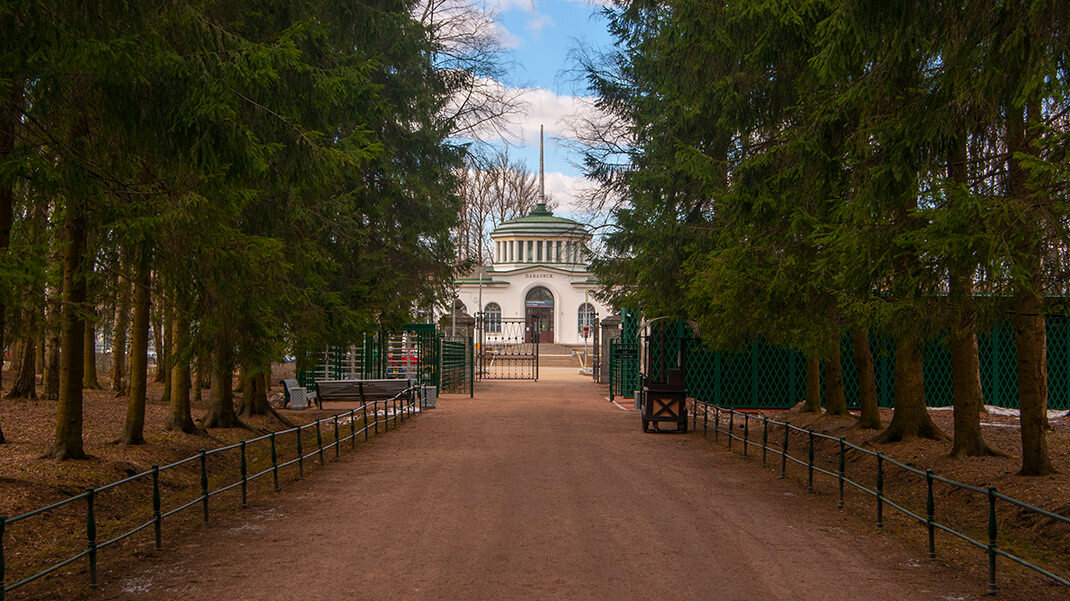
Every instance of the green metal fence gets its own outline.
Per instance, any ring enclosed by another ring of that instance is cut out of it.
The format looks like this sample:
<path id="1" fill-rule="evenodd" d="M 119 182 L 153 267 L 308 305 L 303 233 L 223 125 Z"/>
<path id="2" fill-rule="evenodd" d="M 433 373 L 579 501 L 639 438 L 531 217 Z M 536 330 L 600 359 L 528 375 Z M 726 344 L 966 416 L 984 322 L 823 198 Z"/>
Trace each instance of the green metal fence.
<path id="1" fill-rule="evenodd" d="M 640 363 L 639 318 L 638 314 L 627 308 L 623 308 L 620 313 L 621 317 L 621 335 L 609 341 L 610 385 L 610 399 L 620 396 L 624 398 L 633 398 L 634 392 L 639 386 Z"/>
<path id="2" fill-rule="evenodd" d="M 439 355 L 440 359 L 439 384 L 441 392 L 458 393 L 471 392 L 470 378 L 472 367 L 470 359 L 472 352 L 472 339 L 468 337 L 443 337 L 439 339 L 440 346 Z"/>
<path id="3" fill-rule="evenodd" d="M 877 529 L 884 529 L 886 508 L 897 511 L 909 521 L 923 525 L 927 530 L 929 559 L 936 559 L 938 533 L 945 533 L 983 551 L 986 559 L 988 594 L 997 593 L 997 558 L 1008 559 L 1040 574 L 1065 587 L 1070 587 L 1070 575 L 1056 575 L 1049 559 L 1047 567 L 1033 563 L 1000 546 L 1000 522 L 998 508 L 1000 504 L 1013 515 L 1015 523 L 1046 521 L 1052 525 L 1070 526 L 1070 518 L 1026 503 L 1000 493 L 994 486 L 982 487 L 970 485 L 936 475 L 933 470 L 919 470 L 877 452 L 849 443 L 842 437 L 833 437 L 764 417 L 755 417 L 745 412 L 703 405 L 700 426 L 698 405 L 693 413 L 694 432 L 701 426 L 704 437 L 712 425 L 715 443 L 722 434 L 726 435 L 728 449 L 732 450 L 734 441 L 739 443 L 743 457 L 760 451 L 762 467 L 766 467 L 770 454 L 779 467 L 780 478 L 784 478 L 790 463 L 805 469 L 808 492 L 815 492 L 815 476 L 825 476 L 836 481 L 839 509 L 845 506 L 845 486 L 873 498 Z M 985 524 L 950 523 L 947 519 L 937 520 L 936 498 L 953 503 L 976 503 L 987 510 Z M 889 494 L 885 487 L 886 474 L 899 469 L 913 485 L 926 487 L 925 507 L 913 506 L 908 501 Z M 875 476 L 872 483 L 860 482 L 861 477 L 850 478 L 846 469 L 859 470 L 864 460 L 875 463 Z M 836 452 L 834 465 L 822 460 L 828 454 L 815 452 L 817 445 L 832 445 Z M 938 495 L 933 492 L 938 485 L 946 490 Z"/>
<path id="4" fill-rule="evenodd" d="M 619 338 L 615 338 L 609 341 L 610 375 L 610 400 L 619 396 L 625 398 L 633 398 L 634 392 L 639 387 L 639 373 L 640 369 L 639 356 L 640 346 L 638 342 L 626 342 Z"/>
<path id="5" fill-rule="evenodd" d="M 9 593 L 84 559 L 88 572 L 88 585 L 95 588 L 98 583 L 98 556 L 105 549 L 152 527 L 155 549 L 162 549 L 164 520 L 188 509 L 200 509 L 205 523 L 209 522 L 211 499 L 229 491 L 240 493 L 240 507 L 247 508 L 249 483 L 261 478 L 271 478 L 273 491 L 280 491 L 280 470 L 296 465 L 298 477 L 304 477 L 306 462 L 314 461 L 323 466 L 329 451 L 338 459 L 344 442 L 354 449 L 359 436 L 368 441 L 370 432 L 387 432 L 421 411 L 417 388 L 409 388 L 388 401 L 376 401 L 326 419 L 318 419 L 313 423 L 261 436 L 224 447 L 200 451 L 197 455 L 163 466 L 154 465 L 151 469 L 98 488 L 94 488 L 56 503 L 9 518 L 0 515 L 0 601 Z M 17 528 L 19 523 L 58 510 L 76 507 L 80 503 L 84 511 L 85 537 L 82 550 L 50 566 L 32 572 L 35 566 L 17 565 L 21 578 L 9 585 L 5 578 L 12 566 L 7 557 L 36 557 L 35 553 L 5 545 L 5 534 Z M 113 517 L 102 519 L 97 517 L 97 498 L 118 487 L 139 487 L 146 496 L 145 506 L 130 509 L 129 513 L 141 511 L 144 520 L 124 532 L 110 533 L 122 523 Z M 191 466 L 200 476 L 200 494 L 192 499 L 169 496 L 161 475 L 178 470 L 183 466 Z M 216 480 L 229 477 L 225 474 L 213 474 L 211 467 L 215 457 L 225 453 L 240 453 L 240 470 L 236 480 L 210 487 L 210 475 Z M 282 456 L 285 437 L 292 434 L 296 437 L 296 455 L 287 461 Z M 315 445 L 305 452 L 302 441 L 314 432 Z"/>
<path id="6" fill-rule="evenodd" d="M 788 408 L 803 400 L 805 393 L 805 357 L 798 352 L 773 346 L 761 340 L 752 341 L 743 351 L 731 352 L 708 349 L 698 340 L 691 340 L 689 353 L 687 382 L 689 395 L 701 401 L 729 407 L 768 408 Z M 1018 408 L 1015 346 L 1012 325 L 1005 323 L 978 335 L 982 388 L 985 403 L 1006 408 Z M 1070 410 L 1070 319 L 1050 316 L 1047 321 L 1049 409 Z M 923 349 L 924 381 L 927 405 L 936 407 L 952 405 L 950 352 L 946 335 L 925 342 Z M 894 344 L 889 338 L 870 335 L 879 405 L 883 407 L 894 406 Z M 845 335 L 841 348 L 845 392 L 849 408 L 858 408 L 858 381 L 850 339 Z"/>
<path id="7" fill-rule="evenodd" d="M 398 330 L 367 334 L 359 344 L 348 346 L 333 346 L 306 356 L 304 364 L 307 368 L 297 371 L 297 379 L 302 386 L 313 388 L 316 381 L 329 380 L 380 379 L 399 378 L 436 386 L 444 392 L 464 392 L 466 386 L 469 393 L 474 392 L 470 382 L 473 369 L 471 354 L 471 338 L 445 337 L 438 332 L 434 324 L 409 324 Z"/>

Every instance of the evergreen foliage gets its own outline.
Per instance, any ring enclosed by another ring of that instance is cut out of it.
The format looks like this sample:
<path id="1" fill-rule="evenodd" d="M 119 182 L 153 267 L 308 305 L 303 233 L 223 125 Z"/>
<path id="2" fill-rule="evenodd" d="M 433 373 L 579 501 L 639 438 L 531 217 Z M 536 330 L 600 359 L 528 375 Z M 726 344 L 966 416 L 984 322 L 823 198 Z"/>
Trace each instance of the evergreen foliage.
<path id="1" fill-rule="evenodd" d="M 285 353 L 349 340 L 372 327 L 402 323 L 442 294 L 451 274 L 453 253 L 450 232 L 458 217 L 455 174 L 464 150 L 447 139 L 455 124 L 441 115 L 462 81 L 436 65 L 431 31 L 414 17 L 416 2 L 409 0 L 263 0 L 252 2 L 186 0 L 166 3 L 123 2 L 43 3 L 16 0 L 0 8 L 0 320 L 0 348 L 13 338 L 37 339 L 37 332 L 11 320 L 26 306 L 41 314 L 46 289 L 62 296 L 63 314 L 56 324 L 42 317 L 34 323 L 64 332 L 55 457 L 80 457 L 81 368 L 82 352 L 71 336 L 99 311 L 98 327 L 108 340 L 131 340 L 129 367 L 145 371 L 149 327 L 163 334 L 155 349 L 164 375 L 187 377 L 190 358 L 212 356 L 210 373 L 228 389 L 212 396 L 230 404 L 230 374 L 239 366 L 256 375 Z M 142 443 L 145 373 L 128 375 L 133 385 L 124 441 Z M 172 398 L 172 427 L 191 432 L 188 399 Z M 35 208 L 45 209 L 35 238 L 24 234 Z M 63 273 L 48 267 L 49 252 L 65 256 Z M 128 311 L 130 302 L 141 303 L 134 321 L 113 312 Z M 212 408 L 206 424 L 225 416 L 228 410 Z M 188 387 L 167 384 L 169 394 L 188 395 Z M 176 336 L 175 320 L 187 327 Z"/>
<path id="2" fill-rule="evenodd" d="M 841 335 L 869 331 L 896 337 L 896 415 L 878 440 L 943 436 L 924 411 L 920 350 L 923 339 L 951 329 L 956 373 L 956 454 L 987 454 L 976 425 L 981 387 L 967 384 L 976 379 L 976 331 L 1008 313 L 1015 316 L 1023 424 L 1023 473 L 1038 474 L 1051 470 L 1043 445 L 1044 373 L 1043 312 L 1058 310 L 1065 286 L 1068 109 L 1068 6 L 1040 0 L 989 0 L 968 3 L 837 0 L 723 2 L 631 0 L 605 9 L 617 44 L 610 55 L 586 64 L 589 85 L 620 129 L 613 133 L 627 160 L 618 163 L 604 146 L 587 154 L 588 173 L 627 200 L 615 209 L 618 229 L 607 236 L 608 255 L 594 266 L 610 298 L 653 315 L 680 315 L 698 320 L 706 340 L 725 349 L 757 337 L 803 352 L 823 364 L 831 414 L 845 412 L 837 357 Z M 816 382 L 810 382 L 807 408 L 817 409 Z M 859 426 L 879 425 L 873 406 Z"/>

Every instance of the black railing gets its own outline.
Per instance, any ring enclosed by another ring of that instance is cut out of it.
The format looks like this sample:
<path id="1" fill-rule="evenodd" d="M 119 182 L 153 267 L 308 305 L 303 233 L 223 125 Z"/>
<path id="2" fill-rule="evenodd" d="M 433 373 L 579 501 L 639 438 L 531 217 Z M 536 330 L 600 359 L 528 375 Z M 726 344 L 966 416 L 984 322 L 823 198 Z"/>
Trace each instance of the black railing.
<path id="1" fill-rule="evenodd" d="M 715 443 L 722 433 L 728 435 L 728 449 L 732 449 L 733 441 L 742 442 L 742 455 L 747 456 L 749 447 L 760 447 L 762 466 L 766 465 L 769 451 L 780 456 L 779 476 L 785 478 L 789 460 L 807 469 L 807 490 L 813 493 L 815 473 L 836 479 L 838 494 L 838 507 L 844 508 L 845 486 L 849 486 L 874 498 L 877 529 L 884 529 L 884 506 L 895 509 L 913 521 L 923 524 L 927 530 L 929 559 L 936 558 L 936 531 L 942 531 L 985 551 L 987 561 L 988 593 L 998 592 L 996 580 L 997 558 L 1003 557 L 1045 576 L 1059 584 L 1070 587 L 1070 578 L 1056 574 L 1051 570 L 1035 564 L 999 546 L 999 522 L 997 518 L 997 501 L 1007 503 L 1021 511 L 1027 511 L 1055 522 L 1070 524 L 1070 518 L 1031 505 L 998 492 L 994 486 L 982 487 L 970 485 L 936 475 L 931 469 L 921 470 L 890 458 L 883 454 L 854 445 L 843 438 L 830 436 L 764 417 L 756 418 L 745 412 L 713 406 L 713 428 Z M 937 520 L 934 487 L 938 483 L 983 496 L 987 502 L 987 541 L 978 539 Z M 926 503 L 924 514 L 908 509 L 905 503 L 892 500 L 885 491 L 887 465 L 924 478 Z M 875 480 L 872 488 L 848 478 L 846 472 L 847 452 L 856 452 L 875 459 Z M 838 445 L 836 470 L 826 469 L 815 464 L 815 442 L 822 440 L 832 441 Z M 805 458 L 796 457 L 789 448 L 790 435 L 793 431 L 806 439 Z M 783 437 L 779 448 L 769 446 L 770 426 L 783 429 Z M 699 403 L 703 405 L 702 432 L 706 437 L 710 424 L 711 405 Z M 750 421 L 760 421 L 762 430 L 761 443 L 751 440 Z M 735 434 L 737 415 L 743 420 L 743 436 Z M 722 430 L 722 414 L 727 414 L 727 429 Z M 698 407 L 692 417 L 697 432 Z"/>
<path id="2" fill-rule="evenodd" d="M 369 402 L 358 408 L 304 425 L 268 434 L 210 450 L 200 450 L 197 454 L 164 466 L 153 465 L 150 469 L 98 488 L 89 488 L 85 492 L 11 518 L 0 515 L 0 601 L 4 600 L 6 594 L 83 559 L 87 560 L 90 588 L 98 585 L 97 563 L 98 553 L 152 526 L 156 550 L 162 549 L 164 519 L 196 506 L 201 505 L 205 524 L 209 521 L 210 512 L 209 499 L 240 487 L 242 509 L 248 507 L 248 483 L 271 474 L 274 491 L 280 491 L 279 470 L 297 464 L 299 477 L 304 477 L 304 461 L 316 457 L 320 465 L 325 465 L 324 452 L 333 448 L 336 459 L 340 458 L 341 444 L 348 441 L 355 448 L 357 437 L 363 433 L 365 441 L 371 428 L 377 435 L 380 423 L 387 432 L 393 419 L 394 427 L 421 410 L 416 400 L 418 388 L 413 387 L 399 393 L 389 400 Z M 72 504 L 84 502 L 86 539 L 85 549 L 63 560 L 9 585 L 5 581 L 6 569 L 4 535 L 9 526 Z M 99 494 L 125 485 L 151 480 L 152 517 L 129 530 L 102 542 L 98 542 L 95 500 Z M 160 474 L 194 462 L 199 463 L 200 496 L 165 511 Z M 208 458 L 236 450 L 240 453 L 240 475 L 238 480 L 213 489 L 209 485 Z M 254 474 L 248 473 L 250 447 L 259 443 L 269 445 L 270 465 Z M 279 463 L 278 439 L 289 434 L 296 434 L 296 458 Z M 303 431 L 315 429 L 316 448 L 305 454 L 302 447 Z M 333 425 L 333 439 L 325 445 L 321 425 L 325 422 Z M 342 438 L 339 430 L 348 424 L 349 433 Z M 369 418 L 368 404 L 372 405 Z M 363 422 L 358 430 L 357 421 Z"/>

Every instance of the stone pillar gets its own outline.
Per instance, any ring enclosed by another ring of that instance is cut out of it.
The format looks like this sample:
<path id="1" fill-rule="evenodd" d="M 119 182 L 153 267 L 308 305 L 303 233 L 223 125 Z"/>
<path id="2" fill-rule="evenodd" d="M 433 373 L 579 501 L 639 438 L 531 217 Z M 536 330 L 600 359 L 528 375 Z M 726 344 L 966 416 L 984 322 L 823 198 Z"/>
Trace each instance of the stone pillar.
<path id="1" fill-rule="evenodd" d="M 610 358 L 609 351 L 609 341 L 614 338 L 619 337 L 621 332 L 621 317 L 618 315 L 612 315 L 601 320 L 598 339 L 599 345 L 599 353 L 600 359 L 596 376 L 596 381 L 600 383 L 609 383 Z"/>

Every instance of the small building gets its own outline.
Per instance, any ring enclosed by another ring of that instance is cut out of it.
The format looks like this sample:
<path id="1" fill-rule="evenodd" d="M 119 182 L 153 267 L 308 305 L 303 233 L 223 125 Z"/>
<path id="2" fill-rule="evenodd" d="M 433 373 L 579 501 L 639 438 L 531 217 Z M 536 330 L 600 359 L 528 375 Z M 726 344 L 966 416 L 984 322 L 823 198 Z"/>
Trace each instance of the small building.
<path id="1" fill-rule="evenodd" d="M 609 316 L 610 310 L 593 297 L 599 284 L 588 271 L 590 233 L 584 225 L 572 220 L 554 215 L 542 202 L 527 215 L 501 223 L 490 235 L 493 242 L 493 263 L 489 266 L 480 268 L 473 276 L 455 280 L 461 311 L 473 315 L 481 311 L 492 328 L 495 318 L 525 318 L 538 324 L 539 342 L 582 346 L 585 325 L 592 343 L 598 318 Z"/>

